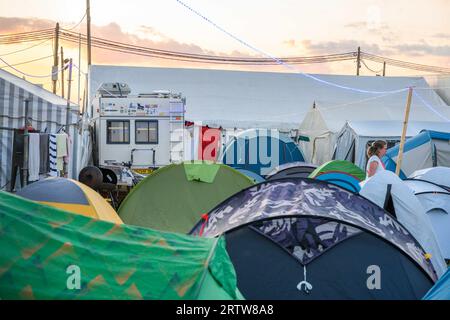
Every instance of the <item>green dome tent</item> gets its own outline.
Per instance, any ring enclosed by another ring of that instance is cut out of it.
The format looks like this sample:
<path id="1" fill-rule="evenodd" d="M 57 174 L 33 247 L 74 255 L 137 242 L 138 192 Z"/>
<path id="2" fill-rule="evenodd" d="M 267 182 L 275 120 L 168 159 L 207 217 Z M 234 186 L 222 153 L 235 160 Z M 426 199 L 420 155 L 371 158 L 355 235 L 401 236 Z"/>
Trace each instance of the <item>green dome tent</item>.
<path id="1" fill-rule="evenodd" d="M 131 191 L 120 206 L 118 213 L 122 220 L 128 224 L 152 228 L 158 230 L 182 233 L 188 233 L 201 218 L 203 214 L 207 213 L 217 205 L 234 194 L 253 184 L 251 179 L 232 168 L 226 165 L 209 162 L 195 161 L 169 165 L 158 170 L 144 179 L 135 187 Z"/>
<path id="2" fill-rule="evenodd" d="M 358 166 L 348 161 L 342 160 L 334 160 L 325 163 L 319 167 L 314 170 L 308 177 L 311 178 L 330 182 L 342 187 L 348 190 L 357 193 L 361 190 L 359 183 L 365 179 L 365 172 L 361 170 Z"/>
<path id="3" fill-rule="evenodd" d="M 115 299 L 119 300 L 136 299 L 242 299 L 236 285 L 236 275 L 225 248 L 224 238 L 210 239 L 200 238 L 157 231 L 98 220 L 75 214 L 35 202 L 4 192 L 0 192 L 0 246 L 2 250 L 0 257 L 0 298 L 5 299 L 77 299 L 104 300 Z"/>

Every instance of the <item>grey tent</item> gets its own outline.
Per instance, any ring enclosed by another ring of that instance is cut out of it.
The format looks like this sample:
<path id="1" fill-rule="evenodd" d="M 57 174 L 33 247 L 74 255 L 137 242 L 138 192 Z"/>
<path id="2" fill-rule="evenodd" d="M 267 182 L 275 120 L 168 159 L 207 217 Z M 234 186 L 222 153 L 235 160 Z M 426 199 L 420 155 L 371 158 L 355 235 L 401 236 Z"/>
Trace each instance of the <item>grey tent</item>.
<path id="1" fill-rule="evenodd" d="M 408 179 L 403 182 L 412 189 L 425 210 L 425 212 L 431 223 L 438 242 L 438 244 L 443 256 L 446 260 L 450 260 L 450 192 L 444 188 L 431 182 L 415 179 Z"/>
<path id="2" fill-rule="evenodd" d="M 267 176 L 267 180 L 271 180 L 283 178 L 288 177 L 308 177 L 317 167 L 317 165 L 303 162 L 294 162 L 290 163 L 283 164 L 273 169 Z"/>
<path id="3" fill-rule="evenodd" d="M 8 188 L 12 166 L 12 161 L 14 129 L 19 129 L 25 127 L 25 100 L 28 100 L 28 117 L 33 128 L 40 131 L 50 133 L 57 133 L 66 123 L 66 119 L 67 101 L 42 88 L 1 69 L 0 70 L 0 176 L 0 189 Z M 77 140 L 78 136 L 76 126 L 79 120 L 78 111 L 78 106 L 71 104 L 71 112 L 69 118 L 69 134 L 72 138 L 72 150 L 68 151 L 72 159 L 77 159 Z M 71 161 L 72 165 L 69 169 L 69 176 L 73 178 L 77 176 L 76 161 Z"/>

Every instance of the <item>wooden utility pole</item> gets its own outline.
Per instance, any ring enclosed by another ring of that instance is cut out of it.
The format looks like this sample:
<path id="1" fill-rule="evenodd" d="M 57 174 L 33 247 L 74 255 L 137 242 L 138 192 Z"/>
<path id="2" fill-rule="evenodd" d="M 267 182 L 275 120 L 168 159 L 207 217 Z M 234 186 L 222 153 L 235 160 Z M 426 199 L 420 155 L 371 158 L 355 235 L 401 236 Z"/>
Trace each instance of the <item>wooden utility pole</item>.
<path id="1" fill-rule="evenodd" d="M 81 82 L 80 84 L 81 78 L 81 42 L 81 33 L 79 33 L 79 46 L 78 51 L 79 49 L 78 64 L 78 88 L 77 103 L 80 107 L 80 92 Z"/>
<path id="2" fill-rule="evenodd" d="M 70 129 L 70 111 L 71 113 L 70 106 L 71 102 L 70 101 L 71 93 L 72 73 L 72 57 L 69 61 L 69 68 L 68 87 L 67 103 L 66 112 L 66 125 L 65 125 L 67 136 L 70 132 L 69 127 Z M 68 164 L 64 163 L 64 170 L 65 176 L 68 176 L 68 172 L 69 172 L 68 168 Z"/>
<path id="3" fill-rule="evenodd" d="M 356 75 L 359 76 L 360 74 L 361 62 L 360 64 L 361 58 L 361 52 L 360 47 L 358 47 L 357 54 L 357 66 Z"/>
<path id="4" fill-rule="evenodd" d="M 90 4 L 90 0 L 86 0 L 86 6 L 87 28 L 87 53 L 88 65 L 86 78 L 85 87 L 86 93 L 85 102 L 86 104 L 84 109 L 87 113 L 88 110 L 90 93 L 89 95 L 89 78 L 91 62 L 91 57 L 92 59 L 91 52 L 91 25 Z"/>
<path id="5" fill-rule="evenodd" d="M 60 50 L 61 52 L 61 96 L 64 100 L 64 72 L 65 68 L 64 61 L 63 47 L 61 46 Z"/>
<path id="6" fill-rule="evenodd" d="M 386 63 L 384 60 L 383 65 L 383 74 L 382 74 L 384 78 L 385 74 L 386 68 Z"/>
<path id="7" fill-rule="evenodd" d="M 399 176 L 400 174 L 402 162 L 404 146 L 405 141 L 406 137 L 408 121 L 409 117 L 413 89 L 410 86 L 408 93 L 407 101 L 404 120 L 403 125 L 403 129 L 400 143 L 399 147 L 399 151 L 397 160 L 396 171 L 396 175 Z"/>
<path id="8" fill-rule="evenodd" d="M 53 57 L 54 55 L 54 61 L 52 69 L 52 90 L 54 94 L 56 94 L 56 90 L 58 77 L 58 58 L 59 38 L 59 23 L 57 23 L 55 29 L 55 39 Z"/>
<path id="9" fill-rule="evenodd" d="M 86 8 L 87 26 L 87 50 L 88 68 L 91 64 L 91 25 L 90 6 L 90 0 L 86 0 Z"/>

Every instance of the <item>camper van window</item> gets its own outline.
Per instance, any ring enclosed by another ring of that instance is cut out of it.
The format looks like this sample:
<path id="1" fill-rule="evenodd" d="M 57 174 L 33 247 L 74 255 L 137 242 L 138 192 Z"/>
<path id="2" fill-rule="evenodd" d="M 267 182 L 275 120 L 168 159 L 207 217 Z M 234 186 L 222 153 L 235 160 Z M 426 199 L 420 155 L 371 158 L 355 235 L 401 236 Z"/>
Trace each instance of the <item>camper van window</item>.
<path id="1" fill-rule="evenodd" d="M 129 120 L 108 120 L 107 123 L 107 143 L 110 144 L 129 144 L 130 142 L 130 124 Z"/>
<path id="2" fill-rule="evenodd" d="M 136 144 L 158 144 L 158 121 L 156 120 L 136 120 L 135 123 L 135 140 Z"/>

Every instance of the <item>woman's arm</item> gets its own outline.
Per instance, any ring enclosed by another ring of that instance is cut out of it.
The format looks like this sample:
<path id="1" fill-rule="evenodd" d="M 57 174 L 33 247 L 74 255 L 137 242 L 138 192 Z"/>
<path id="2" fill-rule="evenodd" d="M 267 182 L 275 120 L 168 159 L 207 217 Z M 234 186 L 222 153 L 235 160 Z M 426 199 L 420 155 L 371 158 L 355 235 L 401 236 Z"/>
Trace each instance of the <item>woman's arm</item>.
<path id="1" fill-rule="evenodd" d="M 378 162 L 376 161 L 372 161 L 369 166 L 368 174 L 368 178 L 369 177 L 373 176 L 376 172 L 378 166 Z"/>

